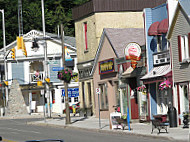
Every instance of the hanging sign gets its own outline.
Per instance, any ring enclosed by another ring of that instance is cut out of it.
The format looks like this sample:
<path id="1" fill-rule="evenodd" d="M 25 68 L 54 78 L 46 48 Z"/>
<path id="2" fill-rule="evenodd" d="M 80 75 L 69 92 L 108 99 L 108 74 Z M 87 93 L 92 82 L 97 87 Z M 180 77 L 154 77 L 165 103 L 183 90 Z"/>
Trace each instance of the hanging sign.
<path id="1" fill-rule="evenodd" d="M 109 59 L 102 61 L 99 62 L 99 74 L 105 74 L 110 73 L 115 71 L 114 60 L 114 58 L 110 58 L 112 59 Z"/>
<path id="2" fill-rule="evenodd" d="M 134 70 L 136 67 L 137 62 L 135 61 L 139 61 L 141 59 L 140 55 L 141 57 L 141 50 L 140 46 L 136 43 L 129 43 L 126 47 L 124 51 L 125 53 L 126 60 L 131 60 L 131 66 Z"/>

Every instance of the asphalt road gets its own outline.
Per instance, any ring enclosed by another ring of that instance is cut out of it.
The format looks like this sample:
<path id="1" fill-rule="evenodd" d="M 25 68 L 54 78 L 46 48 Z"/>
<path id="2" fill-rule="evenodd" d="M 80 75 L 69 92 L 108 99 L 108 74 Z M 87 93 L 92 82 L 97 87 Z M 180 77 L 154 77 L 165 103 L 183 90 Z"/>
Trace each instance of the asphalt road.
<path id="1" fill-rule="evenodd" d="M 31 121 L 35 121 L 38 119 L 9 119 L 5 120 L 1 119 L 0 122 L 0 136 L 2 136 L 4 140 L 9 142 L 16 141 L 23 142 L 27 140 L 42 139 L 62 139 L 66 142 L 169 142 L 169 140 L 162 140 L 158 138 L 154 138 L 138 136 L 134 135 L 106 133 L 102 132 L 97 132 L 84 130 L 65 128 L 55 127 L 41 126 L 31 125 L 27 125 L 27 122 Z"/>

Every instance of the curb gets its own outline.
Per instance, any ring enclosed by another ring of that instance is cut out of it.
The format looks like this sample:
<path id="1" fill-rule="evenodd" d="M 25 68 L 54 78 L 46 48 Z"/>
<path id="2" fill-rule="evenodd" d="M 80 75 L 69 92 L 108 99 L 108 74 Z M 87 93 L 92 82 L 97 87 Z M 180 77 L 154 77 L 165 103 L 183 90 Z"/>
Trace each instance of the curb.
<path id="1" fill-rule="evenodd" d="M 85 128 L 73 126 L 58 125 L 56 124 L 41 123 L 31 122 L 27 122 L 27 125 L 34 125 L 48 127 L 55 127 L 68 129 L 72 129 L 81 130 L 88 131 L 90 130 L 94 132 L 104 133 L 111 134 L 125 135 L 127 134 L 133 136 L 149 137 L 150 138 L 162 139 L 167 140 L 179 142 L 188 142 L 184 140 L 177 140 L 171 137 L 167 137 L 158 135 L 159 136 L 155 135 L 143 134 L 127 131 L 121 131 L 105 130 L 93 128 Z"/>

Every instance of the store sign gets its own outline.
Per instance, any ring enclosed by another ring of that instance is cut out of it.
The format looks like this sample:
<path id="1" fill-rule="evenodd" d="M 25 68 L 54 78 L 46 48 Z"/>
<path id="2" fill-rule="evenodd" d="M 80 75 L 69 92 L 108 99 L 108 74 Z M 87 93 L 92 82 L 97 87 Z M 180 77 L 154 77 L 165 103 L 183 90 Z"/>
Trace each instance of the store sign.
<path id="1" fill-rule="evenodd" d="M 107 60 L 101 61 L 99 63 L 99 74 L 105 74 L 110 73 L 115 71 L 114 58 L 112 58 Z"/>
<path id="2" fill-rule="evenodd" d="M 78 97 L 79 95 L 79 88 L 68 88 L 68 97 Z M 62 96 L 65 96 L 65 89 L 63 89 L 62 92 Z"/>
<path id="3" fill-rule="evenodd" d="M 126 60 L 131 60 L 131 65 L 133 69 L 137 67 L 136 66 L 137 62 L 135 61 L 139 61 L 141 59 L 140 55 L 141 57 L 141 50 L 140 46 L 136 43 L 129 43 L 126 47 L 124 51 L 125 53 Z"/>

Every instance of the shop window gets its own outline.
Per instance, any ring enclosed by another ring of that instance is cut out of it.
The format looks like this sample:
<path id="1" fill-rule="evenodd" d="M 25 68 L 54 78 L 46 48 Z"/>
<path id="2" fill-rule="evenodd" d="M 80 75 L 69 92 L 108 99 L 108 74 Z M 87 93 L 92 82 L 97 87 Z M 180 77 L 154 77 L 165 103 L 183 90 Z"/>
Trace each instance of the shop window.
<path id="1" fill-rule="evenodd" d="M 185 111 L 188 111 L 189 110 L 189 106 L 188 93 L 188 86 L 186 85 L 183 86 L 184 98 L 184 105 Z"/>
<path id="2" fill-rule="evenodd" d="M 78 102 L 78 97 L 74 97 L 74 102 Z"/>
<path id="3" fill-rule="evenodd" d="M 108 108 L 108 102 L 107 89 L 107 84 L 103 84 L 101 85 L 100 86 L 101 91 L 100 96 L 100 109 L 103 110 L 107 110 Z"/>
<path id="4" fill-rule="evenodd" d="M 69 102 L 71 102 L 71 97 L 69 97 Z"/>
<path id="5" fill-rule="evenodd" d="M 189 58 L 190 60 L 190 44 L 189 46 L 190 38 L 190 34 L 189 37 L 186 35 L 182 35 L 184 36 L 178 36 L 178 44 L 179 58 L 179 62 L 184 62 L 188 60 Z"/>

